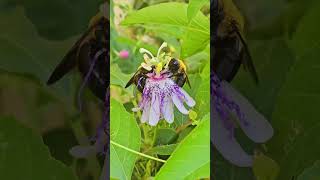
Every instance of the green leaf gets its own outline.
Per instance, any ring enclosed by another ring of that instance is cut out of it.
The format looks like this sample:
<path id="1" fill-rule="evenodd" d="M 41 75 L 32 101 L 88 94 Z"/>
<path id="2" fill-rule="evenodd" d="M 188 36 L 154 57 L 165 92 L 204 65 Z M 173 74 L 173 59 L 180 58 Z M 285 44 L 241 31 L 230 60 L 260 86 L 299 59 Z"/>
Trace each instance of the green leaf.
<path id="1" fill-rule="evenodd" d="M 172 179 L 173 176 L 176 179 L 186 179 L 190 178 L 195 179 L 211 177 L 210 176 L 210 117 L 208 113 L 202 120 L 199 126 L 198 126 L 180 143 L 164 165 L 162 167 L 154 179 L 158 180 L 162 180 Z"/>
<path id="2" fill-rule="evenodd" d="M 257 180 L 274 180 L 276 179 L 280 169 L 279 166 L 274 160 L 267 156 L 261 153 L 257 153 L 254 158 L 253 167 L 253 172 Z"/>
<path id="3" fill-rule="evenodd" d="M 140 141 L 141 137 L 140 130 L 135 119 L 134 120 L 133 114 L 129 114 L 125 109 L 122 104 L 111 98 L 110 111 L 110 130 L 111 140 L 125 147 L 136 151 L 140 151 Z M 111 177 L 123 180 L 131 179 L 131 177 L 136 159 L 137 159 L 137 155 L 130 152 L 117 146 L 110 144 L 110 172 Z"/>
<path id="4" fill-rule="evenodd" d="M 187 13 L 188 17 L 189 20 L 193 19 L 197 14 L 197 13 L 201 13 L 200 9 L 207 3 L 210 1 L 208 0 L 190 0 L 189 2 L 188 9 Z"/>
<path id="5" fill-rule="evenodd" d="M 181 28 L 184 32 L 182 40 L 182 50 L 181 57 L 184 58 L 188 57 L 204 49 L 208 44 L 210 40 L 210 25 L 209 18 L 205 16 L 201 13 L 199 13 L 189 22 L 187 15 L 187 4 L 171 2 L 172 3 L 163 3 L 147 7 L 135 12 L 130 13 L 125 19 L 122 23 L 122 25 L 146 24 L 149 25 L 168 25 Z"/>
<path id="6" fill-rule="evenodd" d="M 205 179 L 211 176 L 208 175 L 208 170 L 210 170 L 210 163 L 207 163 L 205 164 L 195 171 L 193 172 L 184 179 L 184 180 L 188 180 L 203 179 L 201 178 Z"/>
<path id="7" fill-rule="evenodd" d="M 242 68 L 240 70 L 236 77 L 232 83 L 255 107 L 258 111 L 264 114 L 267 118 L 271 120 L 271 115 L 274 110 L 278 96 L 280 90 L 282 86 L 286 79 L 286 72 L 294 62 L 294 56 L 290 49 L 286 43 L 283 39 L 271 39 L 273 40 L 253 41 L 249 41 L 248 43 L 254 64 L 256 68 L 258 75 L 259 79 L 259 83 L 257 86 L 251 77 L 250 73 Z"/>
<path id="8" fill-rule="evenodd" d="M 127 83 L 133 75 L 134 74 L 124 74 L 121 70 L 117 64 L 112 64 L 110 68 L 110 84 L 113 85 L 117 85 L 124 88 Z"/>
<path id="9" fill-rule="evenodd" d="M 196 93 L 195 99 L 196 103 L 195 109 L 196 109 L 198 113 L 197 114 L 198 119 L 200 119 L 205 115 L 210 112 L 210 75 L 209 71 L 206 74 L 205 71 L 201 73 L 201 79 L 200 85 Z M 207 68 L 203 69 L 208 71 L 210 66 L 207 64 Z"/>
<path id="10" fill-rule="evenodd" d="M 156 133 L 154 141 L 154 146 L 163 145 L 171 144 L 172 142 L 176 140 L 178 136 L 177 135 L 177 134 L 174 129 L 168 128 L 161 128 L 156 130 Z"/>
<path id="11" fill-rule="evenodd" d="M 2 28 L 2 32 L 0 36 L 0 46 L 2 50 L 1 57 L 2 61 L 0 68 L 10 72 L 26 73 L 34 75 L 41 80 L 46 81 L 50 73 L 53 68 L 59 61 L 63 57 L 66 52 L 72 45 L 73 40 L 57 42 L 49 41 L 42 38 L 37 34 L 36 30 L 33 25 L 25 16 L 23 9 L 17 8 L 9 12 L 0 13 L 0 25 Z M 5 22 L 16 22 L 8 26 Z"/>
<path id="12" fill-rule="evenodd" d="M 320 42 L 320 37 L 319 33 L 320 28 L 320 24 L 314 24 L 314 20 L 320 18 L 320 13 L 318 9 L 320 2 L 315 0 L 312 9 L 304 16 L 299 24 L 297 31 L 293 35 L 293 40 L 288 42 L 295 51 L 296 55 L 296 59 L 294 63 L 286 74 L 286 80 L 282 87 L 277 100 L 275 110 L 272 117 L 273 125 L 276 133 L 268 145 L 272 158 L 278 161 L 281 169 L 280 174 L 278 179 L 289 179 L 297 173 L 303 171 L 306 167 L 310 166 L 318 159 L 320 150 L 320 142 L 314 140 L 320 138 L 319 132 L 320 130 L 319 116 L 320 96 L 320 86 L 318 78 L 320 71 L 319 67 L 320 65 L 319 59 L 320 53 L 318 45 Z"/>
<path id="13" fill-rule="evenodd" d="M 152 154 L 163 155 L 171 155 L 174 150 L 176 149 L 177 145 L 178 144 L 171 144 L 169 145 L 165 145 L 157 146 L 148 151 L 148 153 Z"/>
<path id="14" fill-rule="evenodd" d="M 2 50 L 0 56 L 1 60 L 0 69 L 9 72 L 31 75 L 39 80 L 43 83 L 47 81 L 49 76 L 55 67 L 71 47 L 75 40 L 75 38 L 71 38 L 63 41 L 50 41 L 39 36 L 35 27 L 25 15 L 24 10 L 19 6 L 8 11 L 0 12 L 0 25 L 2 28 L 0 36 L 0 49 Z M 59 86 L 55 90 L 70 98 L 70 81 L 66 79 L 62 80 L 63 86 Z M 12 22 L 9 26 L 6 22 Z"/>
<path id="15" fill-rule="evenodd" d="M 55 180 L 57 179 L 62 180 L 75 180 L 76 178 L 71 169 L 62 163 L 52 158 L 48 149 L 44 144 L 40 135 L 38 135 L 30 129 L 25 127 L 18 123 L 15 119 L 9 118 L 0 118 L 0 175 L 1 179 L 14 180 L 23 179 L 44 180 L 42 179 Z"/>
<path id="16" fill-rule="evenodd" d="M 65 39 L 76 34 L 81 34 L 87 29 L 88 23 L 93 16 L 97 13 L 99 9 L 99 5 L 102 4 L 103 0 L 91 1 L 78 1 L 76 2 L 68 0 L 57 0 L 53 1 L 49 0 L 44 0 L 40 1 L 36 0 L 19 1 L 15 0 L 3 0 L 8 2 L 7 3 L 14 7 L 21 6 L 25 9 L 26 16 L 28 17 L 35 26 L 39 34 L 47 39 L 54 40 L 60 40 Z"/>
<path id="17" fill-rule="evenodd" d="M 318 159 L 311 167 L 307 168 L 298 176 L 298 180 L 305 180 L 320 179 L 320 162 Z"/>

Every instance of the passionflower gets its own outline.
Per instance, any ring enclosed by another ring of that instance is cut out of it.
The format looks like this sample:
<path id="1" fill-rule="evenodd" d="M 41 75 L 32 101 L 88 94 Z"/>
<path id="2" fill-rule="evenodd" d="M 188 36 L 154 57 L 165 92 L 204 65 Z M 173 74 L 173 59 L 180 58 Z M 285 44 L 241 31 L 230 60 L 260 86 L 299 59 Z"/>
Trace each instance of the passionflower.
<path id="1" fill-rule="evenodd" d="M 253 141 L 257 143 L 264 143 L 272 137 L 273 133 L 273 128 L 264 116 L 257 111 L 254 106 L 226 81 L 223 81 L 218 78 L 215 73 L 211 73 L 211 97 L 212 95 L 211 106 L 212 133 L 211 135 L 212 143 L 221 154 L 231 163 L 241 167 L 250 167 L 253 163 L 253 156 L 244 151 L 240 144 L 237 141 L 234 136 L 234 130 L 239 126 L 247 136 Z"/>
<path id="2" fill-rule="evenodd" d="M 190 107 L 194 107 L 196 103 L 192 97 L 184 90 L 175 83 L 171 78 L 173 74 L 171 73 L 166 65 L 168 64 L 168 58 L 164 54 L 160 54 L 162 49 L 168 45 L 164 42 L 159 49 L 156 57 L 153 56 L 152 53 L 145 49 L 140 49 L 140 53 L 145 53 L 144 59 L 146 60 L 141 65 L 141 67 L 146 69 L 151 72 L 146 75 L 147 77 L 144 88 L 142 94 L 142 98 L 140 102 L 138 107 L 132 109 L 135 111 L 142 110 L 141 123 L 147 123 L 152 126 L 156 126 L 160 119 L 164 119 L 169 123 L 173 123 L 174 119 L 174 106 L 183 114 L 187 115 L 189 112 L 185 107 L 184 103 Z"/>

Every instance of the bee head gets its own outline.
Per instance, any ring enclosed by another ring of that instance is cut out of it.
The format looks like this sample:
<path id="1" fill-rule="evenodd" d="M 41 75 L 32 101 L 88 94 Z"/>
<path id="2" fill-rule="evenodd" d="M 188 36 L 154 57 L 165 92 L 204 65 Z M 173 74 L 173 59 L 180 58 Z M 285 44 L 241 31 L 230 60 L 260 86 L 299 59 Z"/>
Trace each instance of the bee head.
<path id="1" fill-rule="evenodd" d="M 180 63 L 178 62 L 180 61 L 174 58 L 172 58 L 169 63 L 168 66 L 169 70 L 173 72 L 173 71 L 177 71 L 179 69 L 180 65 L 179 66 Z"/>

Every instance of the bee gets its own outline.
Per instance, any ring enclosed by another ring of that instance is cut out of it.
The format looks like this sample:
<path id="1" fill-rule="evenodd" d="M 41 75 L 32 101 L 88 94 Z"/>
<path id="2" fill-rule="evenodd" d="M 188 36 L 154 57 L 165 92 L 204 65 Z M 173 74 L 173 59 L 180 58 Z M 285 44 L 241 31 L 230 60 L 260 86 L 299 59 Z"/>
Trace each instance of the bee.
<path id="1" fill-rule="evenodd" d="M 211 68 L 217 75 L 220 79 L 225 80 L 229 82 L 233 80 L 239 69 L 242 64 L 246 70 L 248 70 L 255 83 L 258 83 L 258 76 L 256 71 L 247 45 L 243 35 L 244 27 L 244 21 L 242 16 L 236 7 L 231 0 L 211 0 L 211 12 L 212 16 L 211 21 L 211 53 L 213 57 L 213 61 L 211 64 Z"/>
<path id="2" fill-rule="evenodd" d="M 166 72 L 172 74 L 168 77 L 171 78 L 178 86 L 183 87 L 186 81 L 190 88 L 191 87 L 189 79 L 186 72 L 186 66 L 182 60 L 179 60 L 175 58 L 171 58 L 171 59 L 168 63 L 163 65 L 161 71 L 167 70 Z M 131 78 L 128 82 L 125 87 L 126 88 L 133 84 L 134 83 L 139 91 L 142 93 L 147 79 L 148 78 L 147 74 L 152 72 L 156 70 L 156 65 L 152 65 L 150 70 L 148 70 L 142 67 L 139 67 L 137 71 Z"/>
<path id="3" fill-rule="evenodd" d="M 109 52 L 109 27 L 110 21 L 104 16 L 98 13 L 92 20 L 90 24 L 88 29 L 73 46 L 68 52 L 57 66 L 47 81 L 47 85 L 50 85 L 61 79 L 62 77 L 73 69 L 77 66 L 81 74 L 84 79 L 89 73 L 88 85 L 89 89 L 100 99 L 104 101 L 107 88 L 109 84 L 109 66 L 110 66 L 108 58 Z"/>
<path id="4" fill-rule="evenodd" d="M 148 78 L 147 74 L 153 72 L 153 71 L 155 68 L 156 67 L 152 67 L 152 70 L 148 70 L 143 68 L 144 67 L 139 67 L 137 71 L 130 79 L 127 83 L 125 87 L 126 88 L 127 88 L 133 84 L 133 82 L 136 86 L 139 92 L 140 91 L 142 94 L 146 81 L 147 77 Z"/>
<path id="5" fill-rule="evenodd" d="M 186 71 L 186 66 L 182 60 L 178 60 L 178 59 L 173 58 L 169 61 L 168 68 L 169 72 L 172 73 L 171 79 L 179 86 L 182 88 L 186 81 L 188 85 L 191 89 L 191 85 L 188 77 Z"/>

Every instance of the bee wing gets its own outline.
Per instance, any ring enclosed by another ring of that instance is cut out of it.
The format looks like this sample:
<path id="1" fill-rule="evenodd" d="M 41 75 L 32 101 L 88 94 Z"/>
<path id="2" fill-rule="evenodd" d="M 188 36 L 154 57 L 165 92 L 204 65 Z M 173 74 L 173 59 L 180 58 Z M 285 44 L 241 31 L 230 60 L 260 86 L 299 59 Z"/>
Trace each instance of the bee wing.
<path id="1" fill-rule="evenodd" d="M 134 83 L 136 76 L 140 71 L 139 69 L 130 79 L 127 83 L 125 87 L 126 88 L 127 88 L 133 83 Z"/>
<path id="2" fill-rule="evenodd" d="M 186 81 L 190 89 L 191 89 L 191 84 L 188 77 L 187 73 L 185 72 L 186 77 Z"/>
<path id="3" fill-rule="evenodd" d="M 260 83 L 259 82 L 258 76 L 254 65 L 247 45 L 241 34 L 237 29 L 236 32 L 236 33 L 239 38 L 240 39 L 244 49 L 243 54 L 243 59 L 242 63 L 244 66 L 246 70 L 247 68 L 256 84 Z"/>
<path id="4" fill-rule="evenodd" d="M 266 141 L 272 137 L 273 133 L 273 129 L 271 125 L 268 121 L 262 114 L 257 111 L 253 105 L 226 81 L 222 81 L 221 85 L 226 95 L 228 95 L 230 99 L 232 99 L 235 103 L 239 105 L 241 112 L 244 113 L 244 117 L 248 124 L 239 121 L 239 124 L 244 132 L 249 138 L 258 143 L 261 143 Z"/>
<path id="5" fill-rule="evenodd" d="M 57 66 L 53 72 L 50 76 L 47 82 L 47 85 L 50 85 L 61 79 L 62 77 L 74 68 L 77 64 L 78 60 L 78 56 L 79 48 L 87 37 L 92 28 L 90 28 L 85 34 L 81 36 L 81 37 L 73 46 L 69 51 L 64 57 L 62 60 Z"/>
<path id="6" fill-rule="evenodd" d="M 47 82 L 47 85 L 50 85 L 61 79 L 62 77 L 74 68 L 77 64 L 77 55 L 78 49 L 77 47 L 73 47 L 66 55 L 63 59 L 58 65 L 50 76 Z"/>

